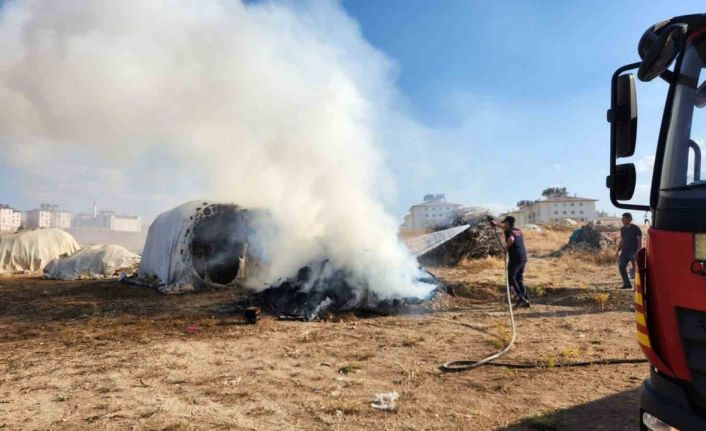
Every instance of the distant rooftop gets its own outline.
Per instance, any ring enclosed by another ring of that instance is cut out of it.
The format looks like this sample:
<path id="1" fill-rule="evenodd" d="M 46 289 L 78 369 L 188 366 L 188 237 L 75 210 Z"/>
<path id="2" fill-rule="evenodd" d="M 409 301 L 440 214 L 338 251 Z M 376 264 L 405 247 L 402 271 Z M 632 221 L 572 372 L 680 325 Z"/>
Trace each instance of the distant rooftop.
<path id="1" fill-rule="evenodd" d="M 426 194 L 423 199 L 424 202 L 445 202 L 446 200 L 445 194 L 440 193 L 438 194 Z"/>
<path id="2" fill-rule="evenodd" d="M 440 194 L 426 194 L 423 199 L 423 203 L 412 205 L 412 208 L 419 207 L 446 206 L 463 206 L 459 204 L 448 202 L 446 200 L 445 194 L 438 193 Z"/>
<path id="3" fill-rule="evenodd" d="M 555 196 L 551 196 L 547 197 L 542 201 L 545 202 L 555 202 L 586 201 L 599 201 L 596 199 L 583 197 L 573 196 L 565 196 L 557 195 Z"/>
<path id="4" fill-rule="evenodd" d="M 412 206 L 412 208 L 419 207 L 423 207 L 442 206 L 459 206 L 457 207 L 463 206 L 460 204 L 443 201 L 431 201 L 429 202 L 425 202 L 418 204 Z"/>

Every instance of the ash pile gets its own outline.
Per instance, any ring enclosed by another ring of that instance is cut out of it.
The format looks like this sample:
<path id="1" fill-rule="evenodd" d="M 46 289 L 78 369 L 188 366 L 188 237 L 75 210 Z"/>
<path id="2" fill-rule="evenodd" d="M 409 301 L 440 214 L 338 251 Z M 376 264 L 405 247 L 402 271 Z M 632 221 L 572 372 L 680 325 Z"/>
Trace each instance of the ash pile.
<path id="1" fill-rule="evenodd" d="M 310 265 L 300 269 L 295 277 L 284 279 L 260 292 L 252 292 L 240 306 L 258 306 L 268 313 L 286 320 L 312 321 L 330 315 L 346 312 L 354 312 L 358 314 L 370 314 L 385 315 L 406 312 L 410 306 L 429 300 L 441 292 L 439 283 L 431 274 L 417 280 L 421 282 L 436 285 L 437 289 L 433 290 L 427 298 L 412 297 L 396 299 L 382 299 L 359 282 L 346 270 L 335 267 L 327 259 L 321 263 Z"/>
<path id="2" fill-rule="evenodd" d="M 434 232 L 405 240 L 406 245 L 422 265 L 447 266 L 454 266 L 464 259 L 477 259 L 492 256 L 502 256 L 503 251 L 498 241 L 494 228 L 487 223 L 487 218 L 490 214 L 488 210 L 470 207 L 459 210 L 449 222 L 436 227 Z"/>

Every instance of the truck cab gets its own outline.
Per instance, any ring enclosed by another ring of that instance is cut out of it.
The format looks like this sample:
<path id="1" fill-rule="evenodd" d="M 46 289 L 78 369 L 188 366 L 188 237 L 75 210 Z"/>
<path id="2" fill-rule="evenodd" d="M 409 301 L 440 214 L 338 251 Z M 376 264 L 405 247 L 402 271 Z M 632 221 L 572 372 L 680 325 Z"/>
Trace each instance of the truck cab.
<path id="1" fill-rule="evenodd" d="M 650 363 L 650 377 L 643 383 L 640 393 L 640 421 L 642 430 L 706 430 L 706 172 L 702 171 L 702 152 L 706 145 L 706 13 L 672 18 L 652 26 L 643 35 L 637 48 L 642 61 L 619 67 L 613 75 L 611 84 L 611 106 L 607 114 L 611 128 L 610 175 L 606 178 L 612 202 L 618 208 L 649 211 L 651 216 L 647 247 L 639 251 L 637 257 L 638 270 L 635 282 L 636 339 Z M 644 82 L 664 80 L 668 87 L 654 160 L 654 166 L 648 202 L 632 202 L 636 186 L 636 168 L 634 163 L 624 163 L 620 160 L 635 155 L 638 122 L 635 77 Z"/>

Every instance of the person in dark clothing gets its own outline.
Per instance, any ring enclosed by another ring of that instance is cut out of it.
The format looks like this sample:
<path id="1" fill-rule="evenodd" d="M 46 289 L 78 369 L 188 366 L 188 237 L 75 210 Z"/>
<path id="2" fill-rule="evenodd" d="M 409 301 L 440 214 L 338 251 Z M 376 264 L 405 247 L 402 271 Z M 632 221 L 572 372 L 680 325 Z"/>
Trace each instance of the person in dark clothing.
<path id="1" fill-rule="evenodd" d="M 524 271 L 527 261 L 527 254 L 524 243 L 524 238 L 520 229 L 515 228 L 515 218 L 511 216 L 507 216 L 502 220 L 502 224 L 499 225 L 493 221 L 492 225 L 496 227 L 502 227 L 505 237 L 505 251 L 508 257 L 508 282 L 513 289 L 517 298 L 516 306 L 521 307 L 531 307 L 527 290 L 524 285 L 523 280 Z"/>
<path id="2" fill-rule="evenodd" d="M 618 259 L 618 268 L 623 281 L 622 289 L 632 289 L 632 285 L 627 270 L 628 261 L 632 264 L 631 269 L 631 277 L 634 278 L 635 268 L 635 257 L 636 253 L 642 246 L 642 233 L 640 228 L 636 225 L 632 223 L 632 215 L 629 213 L 624 213 L 622 217 L 623 226 L 621 227 L 620 234 L 621 237 L 616 255 Z"/>

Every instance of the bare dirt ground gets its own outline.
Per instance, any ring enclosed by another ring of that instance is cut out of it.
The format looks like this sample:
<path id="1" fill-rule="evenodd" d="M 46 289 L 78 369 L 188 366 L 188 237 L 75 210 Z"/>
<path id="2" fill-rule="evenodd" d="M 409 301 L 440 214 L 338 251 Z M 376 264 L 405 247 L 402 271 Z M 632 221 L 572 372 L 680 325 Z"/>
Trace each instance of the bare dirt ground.
<path id="1" fill-rule="evenodd" d="M 494 259 L 466 262 L 455 268 L 432 268 L 433 272 L 453 285 L 463 297 L 442 296 L 413 314 L 382 317 L 341 316 L 333 321 L 303 323 L 264 318 L 256 325 L 244 325 L 232 306 L 239 294 L 232 289 L 166 297 L 150 290 L 109 281 L 48 281 L 29 276 L 0 278 L 0 430 L 92 429 L 185 430 L 218 429 L 253 430 L 563 430 L 637 430 L 637 391 L 648 372 L 647 364 L 554 368 L 550 366 L 563 361 L 642 357 L 635 341 L 630 292 L 619 291 L 615 267 L 599 265 L 587 256 L 547 257 L 567 236 L 562 232 L 527 235 L 532 257 L 526 278 L 537 298 L 532 309 L 518 311 L 518 342 L 505 361 L 541 363 L 550 367 L 527 370 L 487 367 L 456 374 L 443 374 L 437 366 L 450 359 L 479 358 L 502 347 L 509 337 L 506 312 L 500 301 L 502 262 Z M 399 392 L 397 411 L 387 412 L 371 409 L 370 400 L 376 392 Z"/>

